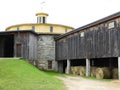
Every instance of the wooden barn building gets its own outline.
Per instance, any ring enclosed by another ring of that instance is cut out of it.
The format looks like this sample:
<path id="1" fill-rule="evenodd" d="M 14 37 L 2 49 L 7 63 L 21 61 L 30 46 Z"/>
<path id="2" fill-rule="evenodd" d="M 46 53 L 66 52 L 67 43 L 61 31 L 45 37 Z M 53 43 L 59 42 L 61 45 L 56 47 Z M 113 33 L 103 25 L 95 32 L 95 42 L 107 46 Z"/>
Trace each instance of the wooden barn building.
<path id="1" fill-rule="evenodd" d="M 86 68 L 86 76 L 90 76 L 91 72 L 91 67 L 98 67 L 102 68 L 103 67 L 107 67 L 111 70 L 111 74 L 113 73 L 112 70 L 113 68 L 117 68 L 118 72 L 117 73 L 120 80 L 120 12 L 114 14 L 99 20 L 74 30 L 59 36 L 55 38 L 56 44 L 56 66 L 59 66 L 55 69 L 58 71 L 62 73 L 67 72 L 65 73 L 70 73 L 70 67 L 79 66 L 85 66 Z"/>

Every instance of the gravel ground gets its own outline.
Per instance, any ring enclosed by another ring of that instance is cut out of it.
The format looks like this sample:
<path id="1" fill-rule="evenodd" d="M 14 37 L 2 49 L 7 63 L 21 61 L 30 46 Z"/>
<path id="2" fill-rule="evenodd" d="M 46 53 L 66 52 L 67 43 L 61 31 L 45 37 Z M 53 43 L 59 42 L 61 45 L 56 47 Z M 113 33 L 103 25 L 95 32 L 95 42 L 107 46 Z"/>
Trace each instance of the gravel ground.
<path id="1" fill-rule="evenodd" d="M 67 76 L 69 77 L 56 77 L 59 79 L 63 81 L 68 90 L 120 90 L 120 81 L 116 80 L 117 81 L 108 82 L 95 80 L 85 79 L 81 77 L 73 77 Z"/>

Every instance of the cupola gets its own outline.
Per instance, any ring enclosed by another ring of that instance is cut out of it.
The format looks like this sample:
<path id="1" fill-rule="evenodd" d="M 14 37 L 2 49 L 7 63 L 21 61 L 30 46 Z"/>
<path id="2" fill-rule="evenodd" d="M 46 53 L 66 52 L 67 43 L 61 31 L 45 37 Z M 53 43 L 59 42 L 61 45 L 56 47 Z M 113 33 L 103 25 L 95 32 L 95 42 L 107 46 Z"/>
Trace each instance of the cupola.
<path id="1" fill-rule="evenodd" d="M 36 14 L 37 18 L 37 23 L 41 23 L 42 24 L 46 23 L 48 14 L 46 13 L 41 13 L 43 12 L 39 13 Z"/>

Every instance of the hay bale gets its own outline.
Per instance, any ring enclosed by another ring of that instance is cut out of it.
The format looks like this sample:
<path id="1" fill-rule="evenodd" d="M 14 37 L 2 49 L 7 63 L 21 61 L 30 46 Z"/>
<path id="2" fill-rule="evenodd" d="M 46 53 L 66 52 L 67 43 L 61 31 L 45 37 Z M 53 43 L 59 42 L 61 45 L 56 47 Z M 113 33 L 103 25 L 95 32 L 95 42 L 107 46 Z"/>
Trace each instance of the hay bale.
<path id="1" fill-rule="evenodd" d="M 74 75 L 79 75 L 79 68 L 80 67 L 76 66 L 74 68 Z"/>
<path id="2" fill-rule="evenodd" d="M 104 78 L 106 79 L 110 79 L 111 77 L 111 72 L 110 68 L 106 67 L 103 68 L 104 74 Z"/>
<path id="3" fill-rule="evenodd" d="M 118 79 L 118 68 L 114 68 L 112 71 L 112 78 L 114 79 Z"/>
<path id="4" fill-rule="evenodd" d="M 84 66 L 80 66 L 79 69 L 79 75 L 81 76 L 85 76 L 86 72 L 86 67 Z"/>
<path id="5" fill-rule="evenodd" d="M 97 68 L 95 72 L 95 77 L 98 79 L 103 79 L 104 75 L 104 73 L 102 69 L 103 68 Z"/>
<path id="6" fill-rule="evenodd" d="M 97 68 L 96 71 L 96 76 L 95 74 L 96 78 L 100 79 L 104 79 L 102 78 L 107 79 L 111 77 L 111 73 L 109 68 L 105 67 L 101 68 Z"/>
<path id="7" fill-rule="evenodd" d="M 72 68 L 71 66 L 71 71 L 73 75 L 79 75 L 79 66 L 73 66 Z"/>
<path id="8" fill-rule="evenodd" d="M 75 73 L 74 67 L 71 67 L 71 71 L 74 76 L 76 72 Z"/>
<path id="9" fill-rule="evenodd" d="M 75 75 L 74 67 L 75 66 L 71 67 L 71 74 Z"/>
<path id="10" fill-rule="evenodd" d="M 98 67 L 91 67 L 91 71 L 90 69 L 91 72 L 90 73 L 91 77 L 95 77 L 96 75 L 96 68 Z"/>

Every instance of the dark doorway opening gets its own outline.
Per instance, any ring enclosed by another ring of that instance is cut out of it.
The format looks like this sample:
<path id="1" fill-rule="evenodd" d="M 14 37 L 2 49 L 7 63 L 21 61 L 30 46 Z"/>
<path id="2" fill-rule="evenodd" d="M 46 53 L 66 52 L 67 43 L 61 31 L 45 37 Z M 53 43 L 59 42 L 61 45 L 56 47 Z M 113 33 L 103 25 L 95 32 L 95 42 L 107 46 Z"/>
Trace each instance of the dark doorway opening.
<path id="1" fill-rule="evenodd" d="M 13 57 L 14 55 L 14 35 L 0 35 L 0 57 Z"/>
<path id="2" fill-rule="evenodd" d="M 108 66 L 116 67 L 117 69 L 118 65 L 118 58 L 116 57 L 113 57 L 109 58 L 101 58 L 91 59 L 91 65 L 97 67 L 110 67 Z"/>

